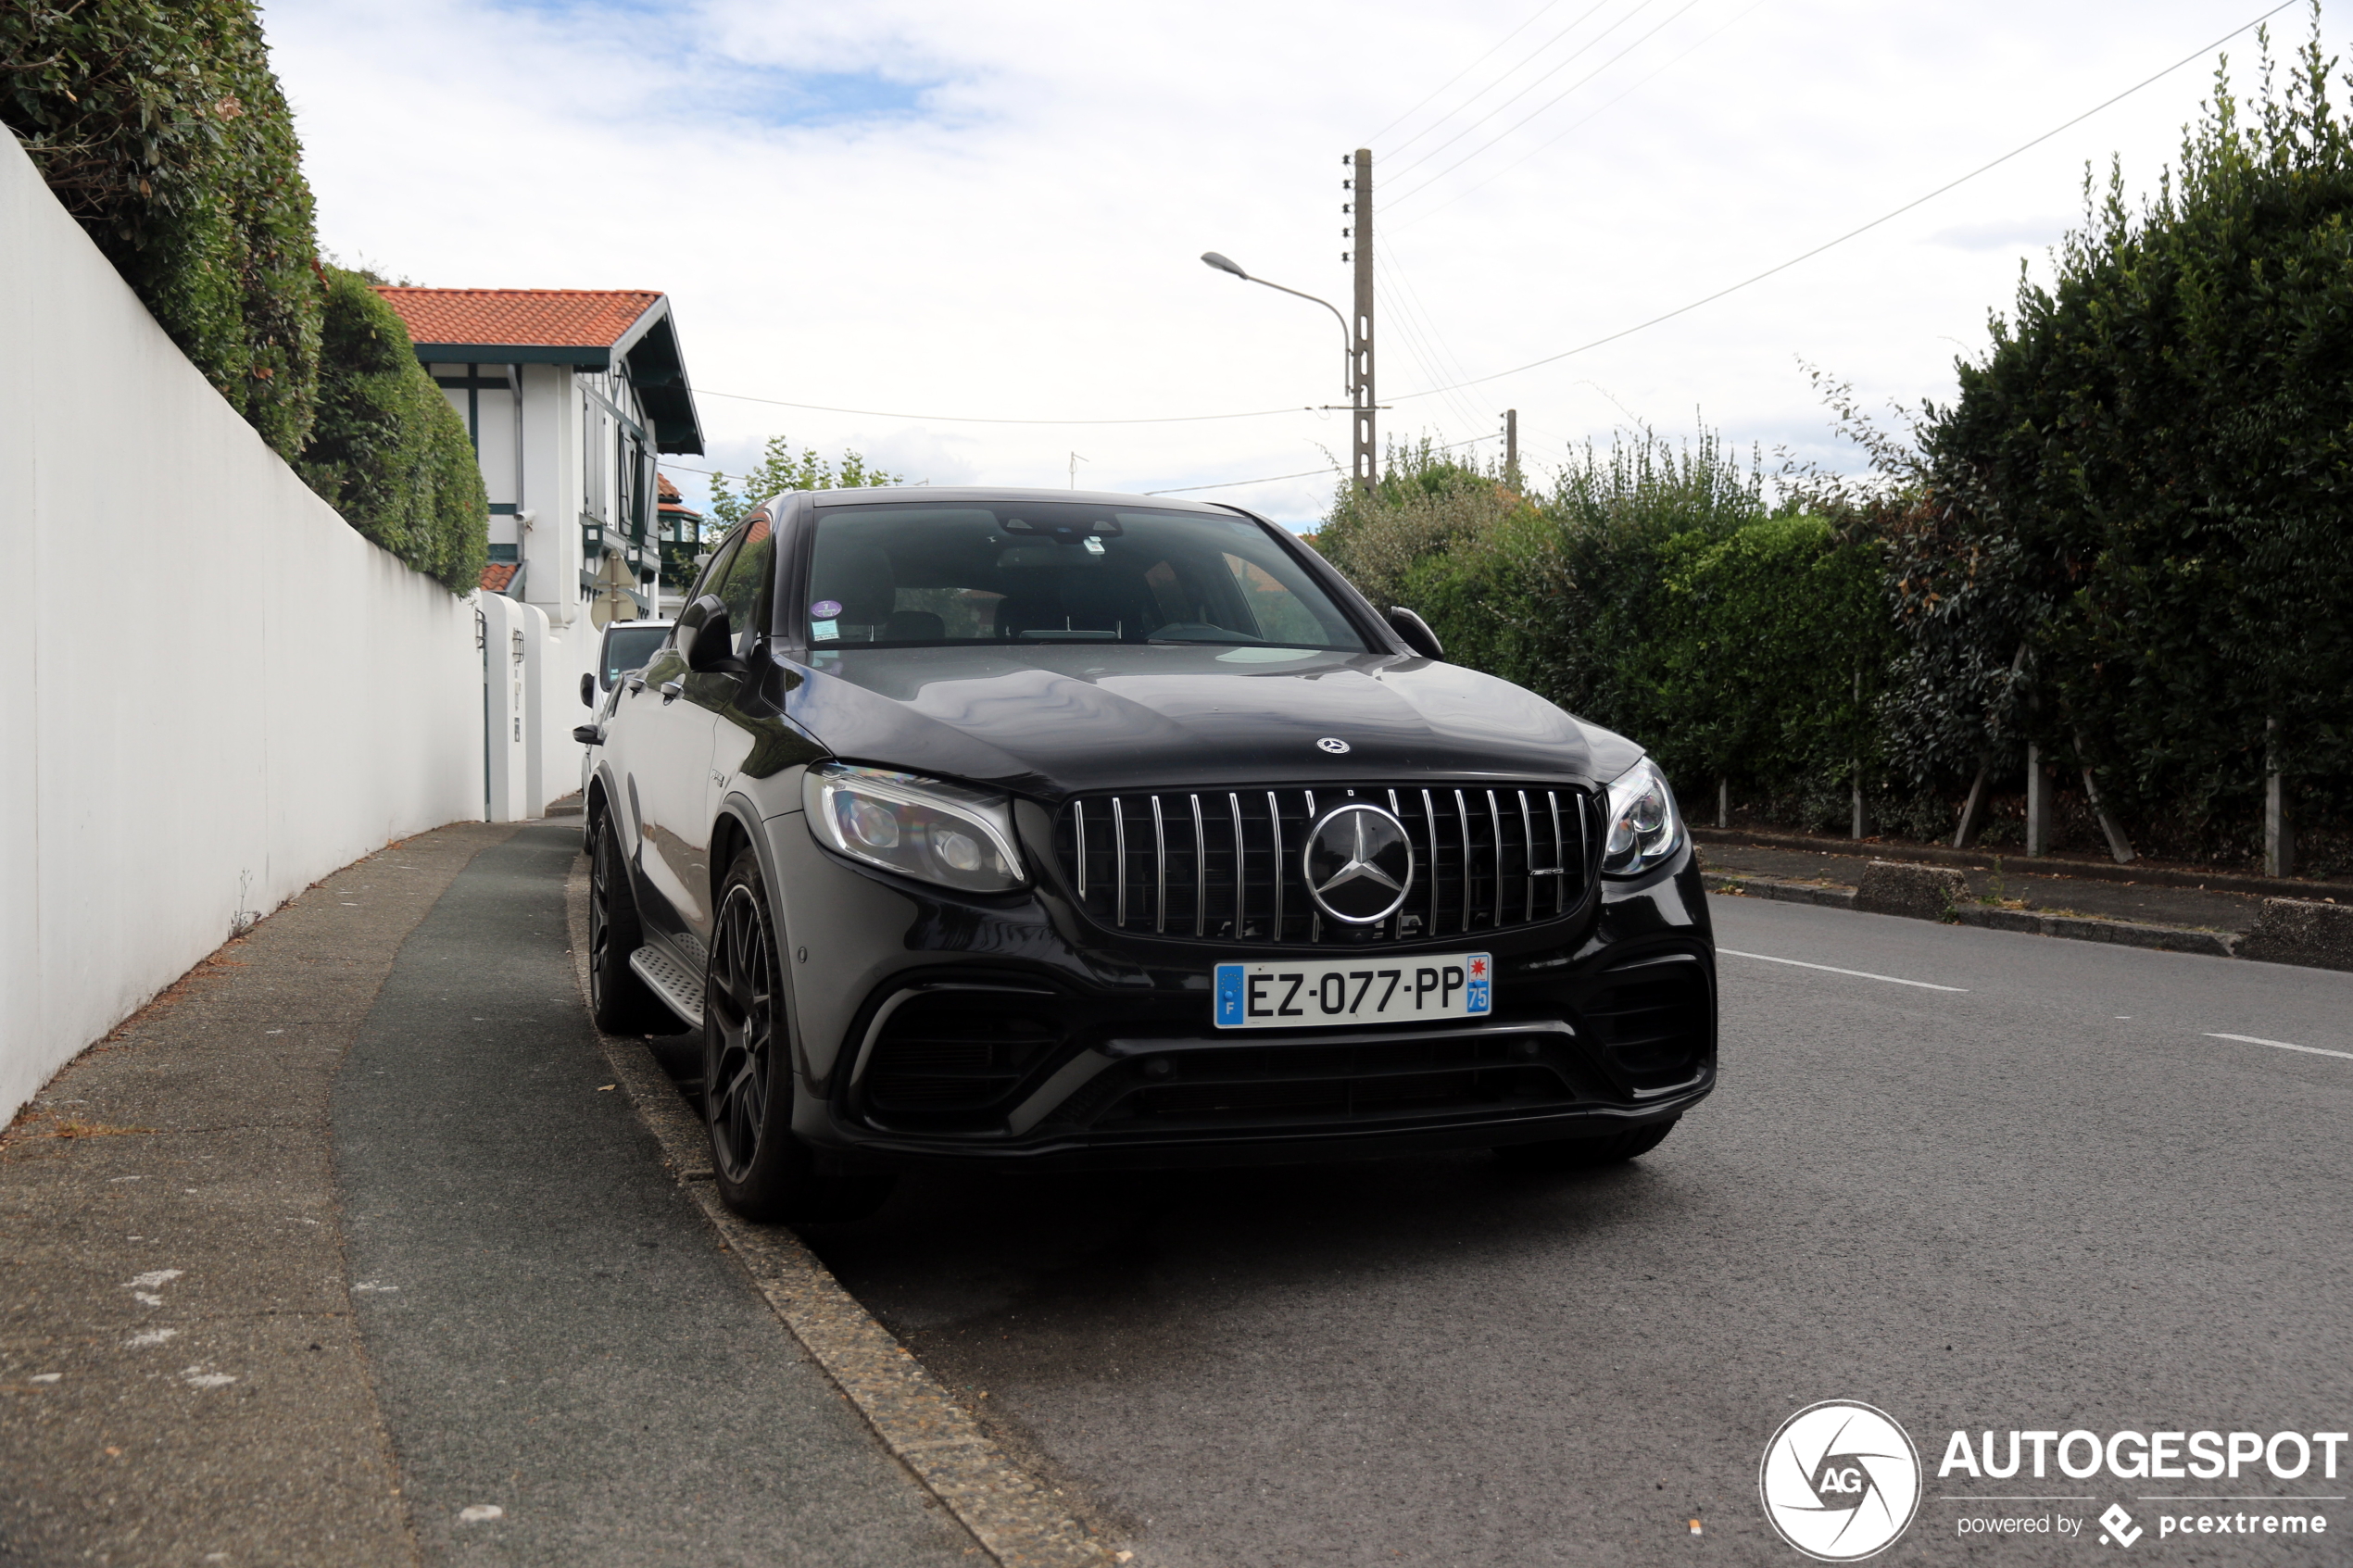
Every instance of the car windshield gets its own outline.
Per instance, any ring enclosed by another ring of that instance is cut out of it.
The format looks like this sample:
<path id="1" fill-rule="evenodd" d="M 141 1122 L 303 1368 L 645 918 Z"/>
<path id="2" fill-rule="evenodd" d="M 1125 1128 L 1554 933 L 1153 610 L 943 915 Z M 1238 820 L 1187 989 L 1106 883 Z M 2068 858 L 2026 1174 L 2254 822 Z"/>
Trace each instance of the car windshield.
<path id="1" fill-rule="evenodd" d="M 1247 519 L 1194 513 L 1125 509 L 1096 503 L 1026 502 L 914 507 L 875 505 L 825 508 L 818 515 L 807 610 L 812 647 L 1041 643 L 1256 645 L 1361 652 L 1365 646 L 1334 601 L 1264 528 Z"/>
<path id="2" fill-rule="evenodd" d="M 655 652 L 669 636 L 670 627 L 666 624 L 645 626 L 618 626 L 608 629 L 604 646 L 604 668 L 601 684 L 609 690 L 624 671 L 644 667 L 649 663 Z"/>

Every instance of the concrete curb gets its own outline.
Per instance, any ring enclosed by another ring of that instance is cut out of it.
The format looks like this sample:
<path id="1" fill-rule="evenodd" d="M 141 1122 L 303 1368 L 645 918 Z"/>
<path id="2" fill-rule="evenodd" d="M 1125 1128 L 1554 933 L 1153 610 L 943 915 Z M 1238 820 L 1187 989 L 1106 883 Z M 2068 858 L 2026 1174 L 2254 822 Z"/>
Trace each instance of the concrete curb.
<path id="1" fill-rule="evenodd" d="M 2225 933 L 2021 910 L 1963 902 L 1948 908 L 1943 922 L 2061 938 L 2221 957 L 2260 957 L 2281 962 L 2307 961 L 2271 954 L 2242 954 L 2237 950 L 2241 939 Z M 1881 913 L 1900 912 L 1857 903 L 1856 889 L 1724 873 L 1708 873 L 1705 881 L 1708 892 Z"/>
<path id="2" fill-rule="evenodd" d="M 965 1526 L 992 1559 L 1005 1568 L 1108 1568 L 1130 1562 L 1134 1553 L 1109 1546 L 1089 1534 L 1039 1483 L 1016 1467 L 909 1351 L 849 1293 L 790 1229 L 749 1223 L 724 1208 L 713 1184 L 705 1130 L 643 1041 L 598 1034 L 615 1074 L 663 1151 L 665 1163 L 690 1194 L 789 1333 L 865 1418 L 888 1451 Z M 585 1007 L 587 994 L 587 877 L 585 860 L 576 860 L 565 890 L 571 945 Z"/>

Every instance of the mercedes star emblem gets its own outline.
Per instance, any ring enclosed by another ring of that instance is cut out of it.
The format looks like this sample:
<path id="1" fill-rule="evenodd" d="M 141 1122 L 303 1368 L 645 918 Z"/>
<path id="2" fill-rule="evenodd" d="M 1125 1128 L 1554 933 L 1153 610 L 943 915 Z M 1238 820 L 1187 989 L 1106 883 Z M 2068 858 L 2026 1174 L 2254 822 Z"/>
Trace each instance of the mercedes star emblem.
<path id="1" fill-rule="evenodd" d="M 1410 841 L 1400 821 L 1380 807 L 1353 802 L 1335 808 L 1310 830 L 1302 854 L 1302 872 L 1313 902 L 1327 916 L 1347 924 L 1365 925 L 1386 920 L 1403 904 L 1414 877 L 1414 857 Z"/>
<path id="2" fill-rule="evenodd" d="M 1345 755 L 1352 749 L 1347 742 L 1336 737 L 1322 737 L 1315 742 L 1316 746 L 1325 752 L 1335 755 Z"/>

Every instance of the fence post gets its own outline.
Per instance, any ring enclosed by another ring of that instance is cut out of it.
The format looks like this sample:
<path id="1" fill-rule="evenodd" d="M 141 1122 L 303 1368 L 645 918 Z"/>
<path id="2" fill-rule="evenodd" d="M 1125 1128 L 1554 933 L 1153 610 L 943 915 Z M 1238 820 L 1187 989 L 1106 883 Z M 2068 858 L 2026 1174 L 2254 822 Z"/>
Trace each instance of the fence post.
<path id="1" fill-rule="evenodd" d="M 1730 825 L 1730 787 L 1729 777 L 1719 777 L 1717 825 L 1720 829 L 1727 829 Z"/>
<path id="2" fill-rule="evenodd" d="M 1967 849 L 1972 847 L 1982 827 L 1982 821 L 1987 802 L 1990 765 L 1990 760 L 1981 762 L 1970 789 L 1953 842 L 1953 848 Z"/>
<path id="3" fill-rule="evenodd" d="M 2264 812 L 2264 875 L 2284 879 L 2295 874 L 2296 848 L 2285 783 L 2277 761 L 2277 734 L 2279 726 L 2276 718 L 2266 718 L 2266 781 Z"/>
<path id="4" fill-rule="evenodd" d="M 2051 835 L 2052 783 L 2048 769 L 2037 746 L 2030 742 L 2027 747 L 2027 808 L 2026 853 L 2031 857 L 2044 856 L 2049 850 Z"/>
<path id="5" fill-rule="evenodd" d="M 1860 841 L 1869 835 L 1869 822 L 1864 791 L 1861 760 L 1858 754 L 1852 761 L 1852 810 L 1851 839 Z M 1862 670 L 1858 664 L 1854 671 L 1854 696 L 1858 726 L 1860 722 L 1862 701 Z"/>

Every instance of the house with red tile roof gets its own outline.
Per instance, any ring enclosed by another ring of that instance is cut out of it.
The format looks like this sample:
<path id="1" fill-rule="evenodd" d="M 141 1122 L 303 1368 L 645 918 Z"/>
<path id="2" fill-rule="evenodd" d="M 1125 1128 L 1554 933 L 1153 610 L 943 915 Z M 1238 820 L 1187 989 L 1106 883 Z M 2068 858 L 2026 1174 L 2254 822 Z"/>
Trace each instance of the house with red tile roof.
<path id="1" fill-rule="evenodd" d="M 482 589 L 532 604 L 547 614 L 549 644 L 545 658 L 548 692 L 570 691 L 596 662 L 603 624 L 658 614 L 665 520 L 656 466 L 660 455 L 700 455 L 703 436 L 670 301 L 661 291 L 381 286 L 378 291 L 403 320 L 422 360 L 467 426 L 491 500 L 490 561 Z M 542 705 L 550 760 L 569 746 L 575 717 L 553 701 Z"/>
<path id="2" fill-rule="evenodd" d="M 504 591 L 546 608 L 553 624 L 567 625 L 585 607 L 593 625 L 652 613 L 660 562 L 656 461 L 660 454 L 701 454 L 702 434 L 668 297 L 658 291 L 383 287 L 378 291 L 402 318 L 423 361 L 468 426 L 492 500 L 491 564 L 517 566 Z"/>

